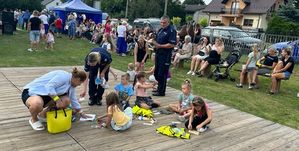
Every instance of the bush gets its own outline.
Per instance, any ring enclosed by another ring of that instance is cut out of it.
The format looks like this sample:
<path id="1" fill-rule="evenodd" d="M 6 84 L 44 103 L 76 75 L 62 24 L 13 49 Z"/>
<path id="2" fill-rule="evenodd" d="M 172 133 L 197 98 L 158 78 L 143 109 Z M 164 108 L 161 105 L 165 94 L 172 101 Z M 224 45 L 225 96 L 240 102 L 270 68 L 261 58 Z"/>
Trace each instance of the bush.
<path id="1" fill-rule="evenodd" d="M 191 22 L 193 19 L 193 17 L 189 15 L 185 17 L 185 19 L 187 23 L 191 23 Z"/>
<path id="2" fill-rule="evenodd" d="M 204 17 L 200 18 L 201 19 L 197 22 L 199 23 L 201 27 L 205 27 L 208 26 L 208 19 Z"/>
<path id="3" fill-rule="evenodd" d="M 181 22 L 181 18 L 179 17 L 173 17 L 171 20 L 171 21 L 175 26 L 179 26 Z"/>

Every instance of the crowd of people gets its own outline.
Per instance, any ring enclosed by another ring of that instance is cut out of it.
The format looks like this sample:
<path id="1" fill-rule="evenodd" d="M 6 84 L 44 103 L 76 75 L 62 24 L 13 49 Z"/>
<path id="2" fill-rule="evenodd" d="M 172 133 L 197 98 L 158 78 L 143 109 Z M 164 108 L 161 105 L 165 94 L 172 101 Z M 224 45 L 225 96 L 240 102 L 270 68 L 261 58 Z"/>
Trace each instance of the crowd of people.
<path id="1" fill-rule="evenodd" d="M 63 71 L 53 71 L 35 80 L 24 87 L 22 98 L 24 104 L 28 107 L 32 117 L 29 122 L 33 129 L 38 130 L 44 129 L 39 117 L 44 117 L 44 113 L 56 103 L 56 108 L 64 108 L 71 104 L 74 109 L 74 113 L 80 113 L 83 117 L 86 116 L 82 111 L 73 91 L 69 92 L 82 83 L 85 87 L 79 97 L 85 97 L 88 91 L 89 97 L 88 105 L 102 105 L 104 91 L 109 87 L 107 83 L 109 79 L 108 74 L 110 71 L 117 80 L 117 75 L 110 69 L 112 60 L 111 53 L 115 53 L 121 56 L 125 56 L 132 53 L 134 57 L 133 63 L 129 63 L 127 73 L 121 76 L 121 82 L 114 87 L 115 91 L 108 94 L 106 98 L 107 114 L 99 117 L 99 120 L 106 119 L 102 126 L 107 127 L 111 127 L 115 130 L 124 130 L 129 128 L 132 124 L 132 109 L 129 101 L 132 95 L 136 95 L 135 105 L 145 109 L 150 109 L 160 107 L 161 102 L 154 100 L 147 92 L 149 88 L 153 90 L 152 96 L 165 96 L 167 81 L 171 78 L 170 67 L 172 64 L 175 69 L 178 63 L 183 60 L 189 58 L 191 59 L 190 70 L 187 74 L 193 76 L 197 75 L 200 77 L 205 75 L 206 69 L 210 66 L 220 62 L 224 48 L 224 41 L 220 38 L 216 38 L 213 45 L 207 37 L 200 37 L 200 25 L 185 25 L 178 33 L 170 24 L 170 20 L 168 16 L 161 17 L 161 29 L 155 33 L 148 26 L 141 29 L 128 29 L 127 21 L 121 21 L 116 24 L 111 24 L 109 18 L 105 24 L 96 24 L 92 20 L 88 19 L 82 13 L 79 18 L 75 13 L 70 13 L 67 18 L 67 21 L 63 21 L 58 17 L 53 14 L 52 19 L 45 19 L 47 15 L 43 12 L 39 15 L 38 11 L 34 11 L 31 18 L 29 18 L 28 29 L 30 31 L 31 51 L 38 49 L 39 38 L 42 30 L 44 30 L 49 48 L 53 48 L 54 37 L 54 33 L 60 34 L 63 29 L 67 30 L 69 38 L 72 40 L 78 37 L 87 39 L 91 42 L 100 46 L 93 49 L 86 55 L 85 60 L 84 71 L 79 71 L 75 68 L 71 75 Z M 246 76 L 248 79 L 249 89 L 257 88 L 258 82 L 257 74 L 270 74 L 272 83 L 269 94 L 273 94 L 277 92 L 278 86 L 278 81 L 282 79 L 288 79 L 292 73 L 294 66 L 294 61 L 290 55 L 291 51 L 287 48 L 282 50 L 282 58 L 279 62 L 274 49 L 269 49 L 268 55 L 262 56 L 257 46 L 254 46 L 240 74 L 240 83 L 235 86 L 242 87 L 245 82 Z M 182 85 L 182 92 L 178 97 L 178 103 L 168 105 L 169 109 L 179 114 L 178 120 L 185 122 L 186 129 L 195 129 L 200 132 L 207 131 L 207 125 L 212 121 L 212 112 L 207 103 L 200 97 L 191 95 L 191 82 L 187 78 Z M 149 70 L 145 70 L 145 64 L 150 56 L 155 65 Z M 50 83 L 56 80 L 61 84 L 54 83 Z M 38 89 L 43 85 L 43 89 Z"/>
<path id="2" fill-rule="evenodd" d="M 165 96 L 166 84 L 172 57 L 172 52 L 176 44 L 176 32 L 170 24 L 170 20 L 168 16 L 161 17 L 161 28 L 155 36 L 147 32 L 136 36 L 137 40 L 134 47 L 134 63 L 128 63 L 128 72 L 121 76 L 121 82 L 114 86 L 114 92 L 110 92 L 106 97 L 107 114 L 98 117 L 98 121 L 105 119 L 102 125 L 104 127 L 110 127 L 115 130 L 126 130 L 132 125 L 133 119 L 131 104 L 129 102 L 131 96 L 136 95 L 135 105 L 144 109 L 150 109 L 160 107 L 160 102 L 154 99 L 147 93 L 148 89 L 152 89 L 155 96 Z M 107 83 L 109 79 L 108 72 L 114 72 L 110 69 L 112 60 L 111 53 L 114 53 L 111 49 L 111 44 L 107 39 L 111 36 L 108 34 L 103 34 L 103 43 L 107 43 L 93 49 L 86 55 L 85 60 L 84 71 L 77 70 L 76 68 L 70 73 L 60 70 L 52 71 L 36 79 L 25 86 L 22 95 L 22 99 L 24 103 L 28 108 L 31 115 L 29 123 L 34 130 L 44 130 L 42 122 L 45 117 L 45 113 L 54 107 L 59 108 L 67 108 L 70 104 L 73 109 L 73 114 L 79 113 L 83 117 L 88 116 L 82 111 L 81 106 L 76 97 L 75 88 L 83 83 L 84 88 L 79 97 L 85 97 L 88 91 L 89 97 L 88 105 L 102 105 L 104 91 L 108 88 Z M 169 108 L 180 114 L 179 119 L 185 123 L 187 129 L 195 129 L 202 133 L 208 129 L 207 125 L 212 121 L 212 112 L 207 103 L 205 103 L 201 97 L 193 97 L 191 93 L 191 83 L 189 79 L 182 83 L 182 93 L 178 97 L 178 104 L 174 105 L 170 104 Z M 150 53 L 148 50 L 150 47 L 155 49 L 152 59 L 156 64 L 151 69 L 151 71 L 144 71 L 144 65 Z M 126 41 L 122 41 L 126 36 L 125 29 L 117 30 L 123 33 L 125 37 L 118 36 L 117 45 L 121 45 Z M 147 76 L 155 76 L 148 83 Z M 37 16 L 37 12 L 33 12 L 33 16 Z M 125 53 L 124 48 L 119 54 Z M 120 26 L 125 25 L 124 21 Z M 149 30 L 145 27 L 144 31 Z"/>

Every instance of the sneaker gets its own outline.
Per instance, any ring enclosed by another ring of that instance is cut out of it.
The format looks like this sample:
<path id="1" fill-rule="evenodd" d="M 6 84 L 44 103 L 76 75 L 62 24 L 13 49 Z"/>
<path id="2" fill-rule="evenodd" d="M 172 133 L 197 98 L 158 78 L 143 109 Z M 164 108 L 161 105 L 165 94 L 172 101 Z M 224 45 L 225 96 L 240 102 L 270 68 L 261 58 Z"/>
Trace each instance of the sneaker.
<path id="1" fill-rule="evenodd" d="M 30 52 L 34 51 L 30 48 L 28 49 L 26 50 Z"/>
<path id="2" fill-rule="evenodd" d="M 241 84 L 236 84 L 236 87 L 239 88 L 243 88 L 243 85 Z"/>
<path id="3" fill-rule="evenodd" d="M 187 72 L 187 75 L 189 75 L 193 73 L 191 70 Z"/>
<path id="4" fill-rule="evenodd" d="M 122 53 L 121 56 L 123 56 L 123 57 L 127 55 L 124 53 Z"/>
<path id="5" fill-rule="evenodd" d="M 178 120 L 181 122 L 184 122 L 186 120 L 184 116 L 178 116 Z"/>
<path id="6" fill-rule="evenodd" d="M 190 75 L 195 76 L 195 72 L 191 72 L 193 73 Z"/>
<path id="7" fill-rule="evenodd" d="M 297 93 L 297 97 L 299 97 L 299 93 Z"/>
<path id="8" fill-rule="evenodd" d="M 254 87 L 250 84 L 248 88 L 250 90 L 254 89 L 252 88 Z"/>
<path id="9" fill-rule="evenodd" d="M 201 133 L 205 132 L 208 128 L 208 126 L 205 126 L 207 127 L 197 129 L 197 131 Z"/>

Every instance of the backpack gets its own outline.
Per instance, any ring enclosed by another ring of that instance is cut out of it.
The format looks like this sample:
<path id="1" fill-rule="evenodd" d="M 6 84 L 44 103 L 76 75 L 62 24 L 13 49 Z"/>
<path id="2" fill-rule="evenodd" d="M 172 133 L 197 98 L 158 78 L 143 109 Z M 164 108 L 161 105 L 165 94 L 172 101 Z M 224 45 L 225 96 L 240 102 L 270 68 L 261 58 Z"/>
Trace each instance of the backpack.
<path id="1" fill-rule="evenodd" d="M 156 132 L 161 134 L 166 135 L 170 137 L 175 137 L 183 139 L 190 139 L 190 133 L 187 132 L 186 133 L 185 128 L 178 128 L 174 125 L 168 125 L 166 126 L 162 126 L 156 129 Z"/>
<path id="2" fill-rule="evenodd" d="M 153 117 L 153 112 L 149 109 L 140 108 L 139 106 L 135 105 L 134 107 L 133 105 L 132 112 L 132 113 L 138 116 L 141 116 L 151 118 Z"/>

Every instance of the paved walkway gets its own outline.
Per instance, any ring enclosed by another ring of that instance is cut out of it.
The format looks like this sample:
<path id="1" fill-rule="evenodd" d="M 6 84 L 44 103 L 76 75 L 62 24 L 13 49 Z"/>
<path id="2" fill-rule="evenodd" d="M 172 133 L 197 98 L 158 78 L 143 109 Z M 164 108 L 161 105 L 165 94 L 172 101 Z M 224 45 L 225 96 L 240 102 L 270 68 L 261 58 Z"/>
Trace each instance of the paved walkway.
<path id="1" fill-rule="evenodd" d="M 155 133 L 155 129 L 161 125 L 169 124 L 176 119 L 175 115 L 156 115 L 158 123 L 153 126 L 144 126 L 142 121 L 134 121 L 133 126 L 128 130 L 124 132 L 117 132 L 105 129 L 95 129 L 91 127 L 92 123 L 88 122 L 74 122 L 71 130 L 65 133 L 57 134 L 50 134 L 45 131 L 33 131 L 28 122 L 29 118 L 29 113 L 27 109 L 23 104 L 20 97 L 23 86 L 35 78 L 52 70 L 61 69 L 71 71 L 72 67 L 32 67 L 30 68 L 0 68 L 0 130 L 0 150 L 6 150 L 10 151 L 17 150 L 57 150 L 61 151 L 86 150 L 110 150 L 170 150 L 174 151 L 191 150 L 225 150 L 229 151 L 234 150 L 270 150 L 281 151 L 290 150 L 295 151 L 299 150 L 299 131 L 243 112 L 215 102 L 209 102 L 210 105 L 214 112 L 214 117 L 212 122 L 208 131 L 198 136 L 192 135 L 190 140 L 185 140 L 167 137 Z M 165 97 L 155 98 L 160 100 L 163 106 L 176 101 L 176 97 L 179 91 L 172 88 L 167 88 L 167 93 Z M 88 113 L 101 114 L 105 113 L 106 105 L 89 107 L 86 100 L 82 104 L 84 111 Z M 110 80 L 111 88 L 107 90 L 112 92 L 112 87 L 117 81 Z M 81 92 L 82 87 L 78 87 L 78 92 Z M 123 72 L 116 71 L 119 76 Z"/>

